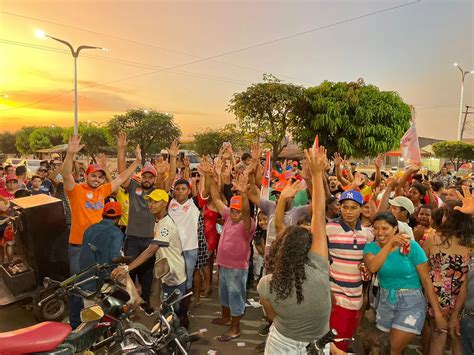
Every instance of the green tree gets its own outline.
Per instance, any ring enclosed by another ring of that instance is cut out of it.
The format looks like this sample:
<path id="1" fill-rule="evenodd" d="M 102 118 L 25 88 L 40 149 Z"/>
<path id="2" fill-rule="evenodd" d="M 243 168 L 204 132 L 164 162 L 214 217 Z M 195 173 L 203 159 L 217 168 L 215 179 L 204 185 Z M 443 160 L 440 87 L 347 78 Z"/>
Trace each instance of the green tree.
<path id="1" fill-rule="evenodd" d="M 99 127 L 93 124 L 89 123 L 79 123 L 79 134 L 81 137 L 81 144 L 86 144 L 81 152 L 90 156 L 93 161 L 95 161 L 96 157 L 99 153 L 109 151 L 113 145 L 114 140 L 109 131 L 107 127 Z M 73 127 L 65 129 L 63 135 L 64 142 L 67 142 L 69 138 L 73 133 Z"/>
<path id="2" fill-rule="evenodd" d="M 372 157 L 390 150 L 395 147 L 399 147 L 400 139 L 409 127 L 411 115 L 409 107 L 396 92 L 380 91 L 375 85 L 365 85 L 364 80 L 360 79 L 356 82 L 340 82 L 336 83 L 325 81 L 320 85 L 306 89 L 305 96 L 295 106 L 293 113 L 295 118 L 291 127 L 291 132 L 295 141 L 305 148 L 309 147 L 313 142 L 315 135 L 318 134 L 320 143 L 326 147 L 330 153 L 338 152 L 344 155 L 358 158 L 368 156 Z"/>
<path id="3" fill-rule="evenodd" d="M 139 144 L 142 151 L 142 160 L 145 161 L 147 154 L 158 153 L 163 149 L 169 146 L 174 139 L 178 139 L 181 135 L 181 129 L 175 124 L 173 115 L 163 113 L 153 109 L 145 111 L 144 109 L 131 109 L 122 115 L 117 115 L 109 121 L 108 126 L 111 133 L 115 136 L 121 131 L 125 132 L 132 146 Z"/>
<path id="4" fill-rule="evenodd" d="M 202 156 L 207 155 L 214 157 L 218 154 L 219 150 L 222 146 L 222 143 L 226 141 L 223 136 L 219 130 L 215 130 L 209 128 L 199 133 L 194 134 L 194 139 L 193 143 L 194 149 L 198 154 Z"/>
<path id="5" fill-rule="evenodd" d="M 19 152 L 18 151 L 15 145 L 16 140 L 16 136 L 14 133 L 8 132 L 3 132 L 5 133 L 0 133 L 0 152 L 6 154 L 16 154 Z"/>
<path id="6" fill-rule="evenodd" d="M 193 149 L 200 155 L 208 155 L 214 158 L 218 154 L 224 142 L 230 142 L 234 151 L 244 150 L 248 148 L 249 144 L 247 138 L 243 132 L 241 132 L 235 124 L 227 124 L 221 129 L 212 129 L 208 128 L 201 132 L 194 134 Z"/>
<path id="7" fill-rule="evenodd" d="M 18 133 L 16 133 L 16 137 L 15 146 L 20 153 L 23 154 L 30 154 L 34 152 L 31 148 L 29 142 L 29 137 L 32 132 L 39 127 L 30 126 L 28 127 L 22 127 Z"/>
<path id="8" fill-rule="evenodd" d="M 284 83 L 272 75 L 264 74 L 262 83 L 254 84 L 242 92 L 234 94 L 228 106 L 227 111 L 232 113 L 236 116 L 239 125 L 243 132 L 253 135 L 255 139 L 263 139 L 264 143 L 271 145 L 273 154 L 273 160 L 274 162 L 282 150 L 287 144 L 287 131 L 291 125 L 293 108 L 296 102 L 302 99 L 304 92 L 304 88 L 293 84 Z"/>
<path id="9" fill-rule="evenodd" d="M 445 158 L 449 159 L 457 171 L 465 162 L 473 161 L 474 157 L 474 144 L 471 144 L 459 141 L 445 141 L 433 144 L 433 151 L 437 157 Z"/>
<path id="10" fill-rule="evenodd" d="M 38 128 L 33 131 L 30 134 L 28 138 L 28 143 L 32 152 L 35 152 L 41 149 L 49 148 L 53 146 L 46 132 L 46 128 Z"/>
<path id="11" fill-rule="evenodd" d="M 41 127 L 37 128 L 31 132 L 28 138 L 28 142 L 30 146 L 30 151 L 35 152 L 41 149 L 49 148 L 61 144 L 63 141 L 63 129 L 59 127 Z"/>

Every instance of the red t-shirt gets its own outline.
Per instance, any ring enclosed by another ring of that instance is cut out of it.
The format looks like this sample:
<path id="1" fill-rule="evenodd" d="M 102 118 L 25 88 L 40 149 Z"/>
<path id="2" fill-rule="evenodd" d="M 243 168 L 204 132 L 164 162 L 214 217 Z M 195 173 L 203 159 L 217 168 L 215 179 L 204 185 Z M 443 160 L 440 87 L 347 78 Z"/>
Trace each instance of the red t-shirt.
<path id="1" fill-rule="evenodd" d="M 14 194 L 9 193 L 6 188 L 1 188 L 0 191 L 0 196 L 4 197 L 9 200 L 13 200 L 15 198 Z"/>

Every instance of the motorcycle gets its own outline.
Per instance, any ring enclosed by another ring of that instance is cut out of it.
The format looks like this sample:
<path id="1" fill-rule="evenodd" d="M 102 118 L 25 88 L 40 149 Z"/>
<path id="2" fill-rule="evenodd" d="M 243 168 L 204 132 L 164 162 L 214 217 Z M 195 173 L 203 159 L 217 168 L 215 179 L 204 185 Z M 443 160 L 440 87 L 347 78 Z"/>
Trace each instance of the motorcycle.
<path id="1" fill-rule="evenodd" d="M 319 339 L 309 343 L 306 347 L 307 353 L 309 355 L 330 355 L 330 343 L 332 342 L 349 341 L 353 341 L 353 338 L 337 338 L 338 334 L 335 329 L 330 329 L 329 332 Z"/>
<path id="2" fill-rule="evenodd" d="M 131 325 L 128 317 L 129 311 L 127 303 L 130 297 L 122 283 L 107 278 L 103 283 L 100 275 L 115 265 L 101 264 L 103 265 L 94 264 L 79 273 L 74 275 L 62 282 L 59 282 L 45 278 L 44 283 L 46 289 L 54 291 L 38 303 L 40 307 L 42 303 L 52 302 L 56 298 L 63 298 L 70 295 L 76 295 L 88 300 L 92 300 L 98 304 L 83 309 L 80 313 L 82 324 L 73 331 L 68 323 L 52 322 L 44 322 L 25 328 L 0 334 L 0 355 L 24 353 L 63 354 L 71 354 L 88 350 L 95 350 L 119 343 L 124 339 L 123 328 Z M 102 284 L 98 291 L 92 292 L 81 289 L 80 287 L 99 280 Z"/>
<path id="3" fill-rule="evenodd" d="M 199 340 L 201 338 L 200 333 L 189 334 L 186 328 L 180 326 L 180 322 L 179 318 L 174 311 L 173 305 L 177 304 L 187 297 L 192 296 L 192 291 L 182 296 L 179 290 L 174 290 L 162 303 L 159 310 L 157 321 L 150 330 L 142 325 L 133 323 L 130 328 L 124 329 L 124 340 L 119 353 L 126 354 L 158 354 L 169 355 L 180 354 L 187 355 L 192 342 Z"/>

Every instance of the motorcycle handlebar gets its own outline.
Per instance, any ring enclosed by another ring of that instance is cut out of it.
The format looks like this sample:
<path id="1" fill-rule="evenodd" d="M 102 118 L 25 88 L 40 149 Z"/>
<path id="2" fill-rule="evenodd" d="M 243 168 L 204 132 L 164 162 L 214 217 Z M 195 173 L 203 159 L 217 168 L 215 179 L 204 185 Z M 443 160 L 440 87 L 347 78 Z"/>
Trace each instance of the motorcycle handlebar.
<path id="1" fill-rule="evenodd" d="M 54 280 L 50 280 L 57 289 L 57 290 L 50 295 L 43 299 L 38 303 L 38 307 L 50 300 L 68 293 L 71 291 L 77 292 L 81 297 L 86 298 L 90 298 L 92 295 L 81 290 L 78 286 L 92 280 L 97 279 L 97 276 L 93 275 L 83 280 L 80 279 L 92 272 L 96 273 L 100 272 L 105 271 L 110 268 L 115 267 L 115 265 L 105 264 L 93 264 L 75 274 L 70 277 L 62 282 L 59 282 Z"/>

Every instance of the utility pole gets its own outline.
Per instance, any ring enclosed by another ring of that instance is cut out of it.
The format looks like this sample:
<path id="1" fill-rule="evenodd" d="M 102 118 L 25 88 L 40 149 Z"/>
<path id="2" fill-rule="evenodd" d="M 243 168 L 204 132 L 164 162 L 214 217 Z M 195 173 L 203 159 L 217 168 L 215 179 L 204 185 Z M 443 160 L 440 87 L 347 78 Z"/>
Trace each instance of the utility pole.
<path id="1" fill-rule="evenodd" d="M 474 108 L 474 107 L 467 105 L 466 106 L 466 112 L 465 110 L 464 115 L 465 113 L 461 128 L 460 136 L 460 140 L 462 141 L 463 133 L 464 133 L 467 120 L 468 115 L 473 114 L 474 114 L 474 111 L 470 112 L 469 113 L 469 109 Z"/>

